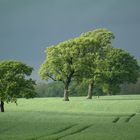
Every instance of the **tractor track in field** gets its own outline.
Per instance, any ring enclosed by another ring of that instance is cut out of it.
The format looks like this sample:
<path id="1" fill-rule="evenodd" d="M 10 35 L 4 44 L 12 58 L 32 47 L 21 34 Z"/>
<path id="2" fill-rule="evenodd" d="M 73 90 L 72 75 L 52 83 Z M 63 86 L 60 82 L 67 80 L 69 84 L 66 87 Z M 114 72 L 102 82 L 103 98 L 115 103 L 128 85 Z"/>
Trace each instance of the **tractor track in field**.
<path id="1" fill-rule="evenodd" d="M 77 125 L 78 124 L 74 124 L 69 126 L 68 126 L 62 129 L 48 135 L 47 134 L 48 138 L 49 136 L 56 135 L 62 132 L 66 131 L 71 128 Z M 47 135 L 43 135 L 38 137 L 27 139 L 28 140 L 39 140 L 40 138 L 47 137 L 45 136 Z"/>
<path id="2" fill-rule="evenodd" d="M 49 139 L 54 140 L 59 140 L 65 137 L 79 133 L 80 133 L 85 130 L 92 126 L 93 125 L 88 125 L 80 128 L 72 132 L 68 132 L 66 135 L 58 136 L 57 135 L 57 134 L 62 133 L 68 130 L 77 125 L 78 124 L 74 124 L 74 125 L 69 126 L 57 132 L 53 133 L 49 135 L 44 135 L 39 137 L 27 139 L 30 140 L 38 140 L 44 137 L 44 139 L 49 140 Z"/>
<path id="3" fill-rule="evenodd" d="M 120 117 L 117 117 L 111 122 L 116 123 L 119 121 Z"/>
<path id="4" fill-rule="evenodd" d="M 134 113 L 130 115 L 124 120 L 127 124 L 136 114 L 136 113 Z M 120 119 L 120 117 L 116 117 L 112 122 L 113 123 L 117 123 Z"/>
<path id="5" fill-rule="evenodd" d="M 74 124 L 74 125 L 69 126 L 56 132 L 55 132 L 52 134 L 51 135 L 57 134 L 67 130 L 77 125 L 78 124 Z"/>
<path id="6" fill-rule="evenodd" d="M 74 132 L 72 132 L 66 135 L 56 138 L 55 140 L 60 140 L 62 138 L 72 135 L 79 133 L 80 133 L 85 130 L 92 126 L 93 125 L 90 125 L 86 126 L 77 130 Z"/>
<path id="7" fill-rule="evenodd" d="M 131 114 L 128 118 L 126 118 L 125 122 L 127 123 L 137 114 L 135 113 Z"/>

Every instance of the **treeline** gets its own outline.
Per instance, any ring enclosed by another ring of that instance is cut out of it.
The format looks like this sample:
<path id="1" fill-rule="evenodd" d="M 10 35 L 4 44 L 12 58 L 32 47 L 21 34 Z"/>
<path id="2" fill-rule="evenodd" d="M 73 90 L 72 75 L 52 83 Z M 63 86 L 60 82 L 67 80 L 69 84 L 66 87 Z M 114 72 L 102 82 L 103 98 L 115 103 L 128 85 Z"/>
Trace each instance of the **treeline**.
<path id="1" fill-rule="evenodd" d="M 53 82 L 49 83 L 38 83 L 36 86 L 37 97 L 63 97 L 63 91 L 64 87 L 62 82 Z M 70 86 L 69 92 L 70 96 L 85 96 L 87 95 L 88 83 L 84 82 L 80 83 L 73 82 Z M 131 84 L 125 83 L 121 85 L 121 91 L 115 94 L 118 95 L 127 95 L 140 94 L 140 78 L 136 84 Z M 94 85 L 94 91 L 93 89 L 94 96 L 96 96 L 107 95 L 107 94 L 103 92 L 101 87 L 98 86 L 100 85 Z"/>
<path id="2" fill-rule="evenodd" d="M 129 95 L 134 94 L 140 94 L 140 78 L 139 78 L 136 84 L 132 84 L 131 82 L 131 84 L 125 83 L 121 86 L 121 92 L 118 94 L 123 94 L 121 95 L 125 94 L 123 95 L 131 94 Z"/>

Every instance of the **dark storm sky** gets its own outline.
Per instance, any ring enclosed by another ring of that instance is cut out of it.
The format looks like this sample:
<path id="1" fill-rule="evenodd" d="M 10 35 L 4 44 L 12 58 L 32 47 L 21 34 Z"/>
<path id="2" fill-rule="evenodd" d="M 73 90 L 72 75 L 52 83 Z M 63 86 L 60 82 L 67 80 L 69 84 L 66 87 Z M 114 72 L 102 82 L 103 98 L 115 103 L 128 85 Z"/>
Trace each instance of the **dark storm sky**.
<path id="1" fill-rule="evenodd" d="M 15 59 L 20 60 L 32 66 L 35 70 L 33 74 L 33 78 L 39 80 L 39 78 L 37 75 L 38 68 L 45 58 L 44 50 L 47 46 L 52 45 L 67 39 L 78 36 L 81 32 L 85 32 L 95 28 L 104 27 L 114 32 L 116 39 L 113 41 L 114 47 L 122 48 L 128 51 L 137 58 L 140 64 L 140 0 L 0 0 L 0 59 Z"/>

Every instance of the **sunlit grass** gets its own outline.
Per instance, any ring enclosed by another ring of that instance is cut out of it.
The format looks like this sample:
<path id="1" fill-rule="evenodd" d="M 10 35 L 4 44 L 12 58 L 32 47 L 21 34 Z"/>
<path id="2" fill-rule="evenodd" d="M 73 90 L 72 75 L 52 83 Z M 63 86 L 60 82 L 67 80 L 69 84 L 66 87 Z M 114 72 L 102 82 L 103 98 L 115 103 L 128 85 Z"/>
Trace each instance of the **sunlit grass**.
<path id="1" fill-rule="evenodd" d="M 103 96 L 99 98 L 95 97 L 91 100 L 88 100 L 84 97 L 71 97 L 70 102 L 66 102 L 62 101 L 62 98 L 45 98 L 27 99 L 29 100 L 23 99 L 18 99 L 18 105 L 12 104 L 6 104 L 5 108 L 6 112 L 4 113 L 0 113 L 0 140 L 56 140 L 60 139 L 67 140 L 65 139 L 72 140 L 70 139 L 77 140 L 94 140 L 92 139 L 101 140 L 139 140 L 140 138 L 139 129 L 140 131 L 140 96 Z"/>

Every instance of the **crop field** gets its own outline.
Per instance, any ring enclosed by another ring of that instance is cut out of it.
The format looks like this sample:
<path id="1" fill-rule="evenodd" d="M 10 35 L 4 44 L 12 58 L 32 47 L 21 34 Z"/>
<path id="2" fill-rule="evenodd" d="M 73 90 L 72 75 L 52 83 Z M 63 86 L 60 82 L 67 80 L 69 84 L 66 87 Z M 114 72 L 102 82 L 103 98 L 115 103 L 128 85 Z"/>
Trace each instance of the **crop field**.
<path id="1" fill-rule="evenodd" d="M 62 98 L 47 98 L 23 99 L 18 99 L 18 105 L 13 103 L 5 104 L 5 112 L 0 114 L 0 140 L 140 140 L 140 96 L 132 95 L 134 96 L 103 96 L 99 98 L 95 97 L 91 100 L 88 100 L 84 97 L 71 97 L 69 102 L 64 102 Z"/>

